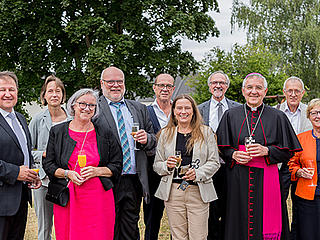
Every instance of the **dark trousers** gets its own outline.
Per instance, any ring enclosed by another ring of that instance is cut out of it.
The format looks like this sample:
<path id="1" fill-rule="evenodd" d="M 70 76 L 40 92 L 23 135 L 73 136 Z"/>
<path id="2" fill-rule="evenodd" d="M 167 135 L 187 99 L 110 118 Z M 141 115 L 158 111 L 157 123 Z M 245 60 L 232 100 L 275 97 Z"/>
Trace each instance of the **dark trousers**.
<path id="1" fill-rule="evenodd" d="M 297 240 L 319 240 L 320 238 L 320 230 L 319 232 L 320 226 L 320 196 L 315 196 L 315 200 L 306 200 L 299 197 L 297 197 L 297 224 L 296 228 L 297 236 Z"/>
<path id="2" fill-rule="evenodd" d="M 144 239 L 147 240 L 157 240 L 158 238 L 159 231 L 164 209 L 164 201 L 154 196 L 155 193 L 159 185 L 161 178 L 161 177 L 152 170 L 150 171 L 149 172 L 149 180 L 150 198 L 150 202 L 149 204 L 143 203 L 144 215 L 145 231 L 145 235 Z"/>
<path id="3" fill-rule="evenodd" d="M 27 219 L 28 206 L 27 198 L 28 200 L 28 195 L 27 190 L 23 190 L 21 199 L 20 206 L 17 213 L 15 215 L 11 216 L 0 216 L 0 240 L 23 240 L 24 238 L 25 231 Z"/>
<path id="4" fill-rule="evenodd" d="M 208 235 L 207 240 L 223 240 L 224 238 L 225 225 L 226 205 L 226 181 L 225 164 L 221 164 L 220 168 L 213 177 L 213 182 L 215 189 L 217 193 L 218 199 L 210 203 L 209 211 L 208 228 Z"/>
<path id="5" fill-rule="evenodd" d="M 114 240 L 135 240 L 140 239 L 138 224 L 142 197 L 142 189 L 141 184 L 137 175 L 121 175 L 119 182 L 115 188 L 115 213 L 116 211 L 115 227 Z"/>
<path id="6" fill-rule="evenodd" d="M 297 197 L 295 194 L 297 183 L 296 181 L 291 181 L 291 173 L 289 172 L 289 168 L 287 164 L 283 163 L 280 169 L 281 178 L 282 184 L 282 188 L 284 199 L 287 200 L 289 193 L 290 186 L 291 186 L 291 190 L 292 210 L 292 219 L 290 235 L 290 240 L 296 240 L 297 238 L 296 232 L 297 220 L 297 205 L 296 201 Z"/>

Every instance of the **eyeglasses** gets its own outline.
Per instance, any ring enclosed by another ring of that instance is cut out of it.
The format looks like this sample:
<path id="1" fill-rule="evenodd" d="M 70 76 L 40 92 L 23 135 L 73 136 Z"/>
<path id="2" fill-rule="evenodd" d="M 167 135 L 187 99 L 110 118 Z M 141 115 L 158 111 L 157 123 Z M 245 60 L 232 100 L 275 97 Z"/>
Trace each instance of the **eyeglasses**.
<path id="1" fill-rule="evenodd" d="M 288 89 L 290 90 L 286 90 L 284 91 L 290 95 L 292 95 L 294 93 L 296 95 L 300 95 L 302 92 L 302 90 L 298 90 Z"/>
<path id="2" fill-rule="evenodd" d="M 102 81 L 103 81 L 109 86 L 113 86 L 117 83 L 120 87 L 121 86 L 124 84 L 124 80 L 106 80 L 102 79 Z"/>
<path id="3" fill-rule="evenodd" d="M 223 85 L 227 85 L 227 83 L 223 81 L 213 81 L 208 83 L 210 84 L 208 85 L 219 85 L 217 84 Z"/>
<path id="4" fill-rule="evenodd" d="M 156 86 L 162 89 L 167 88 L 167 90 L 170 90 L 175 86 L 171 84 L 153 84 Z"/>
<path id="5" fill-rule="evenodd" d="M 95 104 L 90 104 L 83 102 L 75 102 L 79 104 L 80 109 L 84 110 L 88 107 L 90 111 L 91 111 L 95 109 L 97 105 Z"/>
<path id="6" fill-rule="evenodd" d="M 315 117 L 319 115 L 320 115 L 320 111 L 310 111 L 310 116 Z"/>

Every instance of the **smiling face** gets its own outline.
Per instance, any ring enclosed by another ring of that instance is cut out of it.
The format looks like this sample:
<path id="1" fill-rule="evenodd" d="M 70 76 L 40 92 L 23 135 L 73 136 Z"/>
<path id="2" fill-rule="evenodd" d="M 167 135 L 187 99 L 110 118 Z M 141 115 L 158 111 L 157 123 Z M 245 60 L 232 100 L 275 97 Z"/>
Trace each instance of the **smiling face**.
<path id="1" fill-rule="evenodd" d="M 183 98 L 176 101 L 174 109 L 174 116 L 177 121 L 178 125 L 181 124 L 185 124 L 190 125 L 193 115 L 193 110 L 191 102 L 187 99 Z"/>
<path id="2" fill-rule="evenodd" d="M 96 104 L 96 99 L 93 95 L 89 94 L 87 94 L 78 98 L 73 106 L 75 114 L 74 118 L 77 120 L 84 121 L 90 121 L 93 116 L 95 113 L 95 108 L 91 109 L 90 108 L 89 106 L 86 106 L 84 109 L 79 106 L 81 105 L 85 105 L 82 103 L 89 104 Z M 83 104 L 78 104 L 81 103 Z"/>
<path id="3" fill-rule="evenodd" d="M 122 71 L 119 69 L 114 67 L 110 67 L 106 69 L 105 69 L 102 75 L 102 79 L 100 80 L 101 84 L 101 88 L 104 96 L 106 97 L 113 102 L 118 102 L 123 98 L 125 91 L 124 75 Z"/>
<path id="4" fill-rule="evenodd" d="M 311 122 L 313 126 L 313 128 L 318 129 L 320 129 L 320 105 L 318 104 L 319 105 L 315 105 L 310 111 L 309 115 L 309 119 Z"/>
<path id="5" fill-rule="evenodd" d="M 7 76 L 2 76 L 0 79 L 0 108 L 8 112 L 11 112 L 14 106 L 16 105 L 17 101 L 18 90 L 15 82 L 11 77 Z"/>
<path id="6" fill-rule="evenodd" d="M 263 102 L 263 100 L 266 95 L 268 89 L 265 89 L 264 87 L 264 83 L 263 79 L 258 76 L 253 76 L 247 78 L 245 85 L 242 89 L 242 93 L 246 100 L 246 103 L 251 107 L 256 107 L 260 106 Z"/>
<path id="7" fill-rule="evenodd" d="M 294 108 L 298 107 L 299 103 L 300 103 L 305 92 L 300 81 L 293 79 L 292 80 L 288 80 L 285 85 L 285 89 L 283 91 L 284 95 L 285 95 L 288 106 Z"/>
<path id="8" fill-rule="evenodd" d="M 167 74 L 160 74 L 157 78 L 155 84 L 153 85 L 153 89 L 155 93 L 156 99 L 160 101 L 170 101 L 171 98 L 175 88 L 174 85 L 174 79 L 171 75 Z"/>
<path id="9" fill-rule="evenodd" d="M 228 88 L 228 85 L 226 77 L 221 73 L 215 73 L 211 78 L 209 84 L 209 89 L 213 97 L 216 101 L 220 101 L 223 99 L 226 92 Z"/>
<path id="10" fill-rule="evenodd" d="M 44 98 L 49 106 L 54 106 L 52 107 L 58 106 L 62 103 L 63 93 L 61 88 L 59 87 L 57 87 L 57 85 L 55 81 L 52 81 L 48 83 L 46 89 L 44 96 Z"/>

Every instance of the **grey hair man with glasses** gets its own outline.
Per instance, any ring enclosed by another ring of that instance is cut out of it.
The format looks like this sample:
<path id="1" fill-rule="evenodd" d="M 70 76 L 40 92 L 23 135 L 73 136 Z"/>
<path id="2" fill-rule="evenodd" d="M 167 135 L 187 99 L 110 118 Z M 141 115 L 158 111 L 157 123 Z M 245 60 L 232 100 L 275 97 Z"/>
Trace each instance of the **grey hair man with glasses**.
<path id="1" fill-rule="evenodd" d="M 155 99 L 153 103 L 147 107 L 149 112 L 150 117 L 153 125 L 154 132 L 158 133 L 160 129 L 166 126 L 169 120 L 170 115 L 171 111 L 172 96 L 175 89 L 174 82 L 174 78 L 170 74 L 166 74 L 162 73 L 157 76 L 153 85 L 153 89 L 155 94 Z M 163 215 L 164 207 L 164 201 L 154 196 L 155 193 L 159 185 L 161 178 L 158 174 L 154 172 L 153 168 L 154 156 L 150 156 L 148 160 L 148 174 L 150 193 L 150 204 L 144 204 L 144 220 L 146 228 L 145 229 L 145 240 L 154 240 L 158 239 L 159 232 L 161 220 Z"/>
<path id="2" fill-rule="evenodd" d="M 240 104 L 225 97 L 225 94 L 230 84 L 229 76 L 222 71 L 216 71 L 210 75 L 207 82 L 208 84 L 209 90 L 212 94 L 211 99 L 199 105 L 198 107 L 203 118 L 205 125 L 209 126 L 216 132 L 222 116 L 226 110 L 230 109 L 234 107 L 240 106 Z M 213 177 L 213 182 L 217 192 L 218 196 L 218 200 L 211 202 L 210 205 L 208 227 L 208 240 L 220 240 L 224 239 L 224 235 L 225 207 L 226 206 L 225 199 L 225 185 L 225 165 L 222 159 L 221 166 L 217 173 Z"/>
<path id="3" fill-rule="evenodd" d="M 98 104 L 100 107 L 101 112 L 95 122 L 101 126 L 111 129 L 122 149 L 123 155 L 123 167 L 121 177 L 114 187 L 116 216 L 114 240 L 134 240 L 139 239 L 139 230 L 138 225 L 142 196 L 148 204 L 150 198 L 147 169 L 148 167 L 148 154 L 153 151 L 156 146 L 156 139 L 146 106 L 136 101 L 131 100 L 124 98 L 125 90 L 125 77 L 123 72 L 118 68 L 112 66 L 107 68 L 102 71 L 100 83 L 103 95 L 99 99 Z M 133 133 L 133 126 L 138 126 L 139 130 Z"/>
<path id="4" fill-rule="evenodd" d="M 307 109 L 307 105 L 302 103 L 301 101 L 305 93 L 304 84 L 302 80 L 298 77 L 292 76 L 287 79 L 284 83 L 283 88 L 283 92 L 285 96 L 286 100 L 282 104 L 278 104 L 277 108 L 285 113 L 289 120 L 296 134 L 312 129 L 312 125 L 308 118 L 306 113 Z M 287 164 L 282 164 L 280 171 L 283 184 L 285 199 L 287 199 L 289 192 L 290 184 L 291 188 L 292 210 L 292 218 L 290 238 L 292 240 L 296 239 L 296 200 L 295 191 L 297 182 L 291 180 L 291 175 L 288 168 Z"/>

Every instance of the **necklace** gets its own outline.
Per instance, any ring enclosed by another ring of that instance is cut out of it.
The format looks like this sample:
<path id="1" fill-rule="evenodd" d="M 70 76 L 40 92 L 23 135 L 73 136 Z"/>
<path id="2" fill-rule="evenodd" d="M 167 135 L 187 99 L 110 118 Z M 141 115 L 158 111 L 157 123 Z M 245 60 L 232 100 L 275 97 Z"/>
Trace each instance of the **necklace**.
<path id="1" fill-rule="evenodd" d="M 248 121 L 248 116 L 245 104 L 243 105 L 244 107 L 244 111 L 246 118 L 247 127 L 249 135 L 249 137 L 248 141 L 250 142 L 254 142 L 254 138 L 253 140 L 252 135 L 254 134 L 254 130 L 255 131 L 261 116 L 263 112 L 265 106 L 263 102 L 263 106 L 261 111 L 258 117 L 257 122 L 256 122 L 254 127 L 251 133 Z"/>

